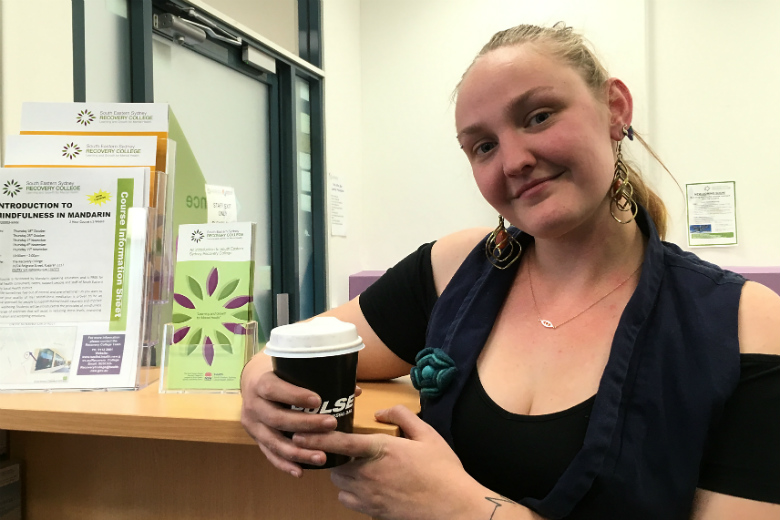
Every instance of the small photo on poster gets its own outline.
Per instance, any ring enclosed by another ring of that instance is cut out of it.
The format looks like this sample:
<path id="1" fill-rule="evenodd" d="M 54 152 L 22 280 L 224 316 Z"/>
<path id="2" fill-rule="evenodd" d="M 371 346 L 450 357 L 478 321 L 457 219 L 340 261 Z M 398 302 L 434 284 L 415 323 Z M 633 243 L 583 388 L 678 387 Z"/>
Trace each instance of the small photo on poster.
<path id="1" fill-rule="evenodd" d="M 18 384 L 48 382 L 54 383 L 68 381 L 72 369 L 77 328 L 69 326 L 49 327 L 8 327 L 0 328 L 0 383 L 13 383 Z"/>

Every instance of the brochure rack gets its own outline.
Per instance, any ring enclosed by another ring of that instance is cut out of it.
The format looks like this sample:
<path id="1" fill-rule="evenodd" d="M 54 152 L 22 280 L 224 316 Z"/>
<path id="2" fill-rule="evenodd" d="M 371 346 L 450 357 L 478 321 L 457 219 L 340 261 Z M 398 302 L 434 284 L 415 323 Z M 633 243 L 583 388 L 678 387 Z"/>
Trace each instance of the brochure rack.
<path id="1" fill-rule="evenodd" d="M 132 207 L 127 209 L 127 230 L 124 254 L 128 267 L 124 272 L 126 327 L 120 330 L 113 328 L 102 322 L 17 323 L 0 325 L 0 343 L 6 350 L 8 358 L 0 385 L 1 392 L 30 392 L 134 390 L 145 387 L 152 382 L 150 371 L 142 367 L 145 351 L 142 347 L 142 338 L 151 318 L 148 304 L 151 286 L 148 282 L 148 255 L 155 219 L 155 211 L 149 208 Z"/>
<path id="2" fill-rule="evenodd" d="M 168 138 L 167 151 L 166 172 L 157 171 L 156 175 L 155 206 L 152 210 L 154 214 L 154 222 L 149 250 L 151 266 L 149 277 L 150 288 L 148 304 L 150 317 L 144 330 L 143 345 L 145 351 L 143 360 L 144 366 L 157 366 L 159 359 L 157 348 L 161 341 L 161 335 L 164 324 L 170 320 L 170 311 L 172 304 L 172 287 L 173 259 L 175 255 L 174 244 L 172 243 L 173 231 L 175 160 L 176 143 Z"/>
<path id="3" fill-rule="evenodd" d="M 24 103 L 20 136 L 10 136 L 2 179 L 8 188 L 0 195 L 4 217 L 0 223 L 0 391 L 31 391 L 138 389 L 157 379 L 157 371 L 147 367 L 157 366 L 163 325 L 171 320 L 172 298 L 174 175 L 176 143 L 168 138 L 170 110 L 167 104 L 67 103 Z M 107 188 L 104 175 L 117 184 Z"/>
<path id="4" fill-rule="evenodd" d="M 198 357 L 208 355 L 212 360 L 224 352 L 232 351 L 235 345 L 214 343 L 207 346 L 205 342 L 194 345 L 183 342 L 177 342 L 176 333 L 177 329 L 173 323 L 169 323 L 164 326 L 162 357 L 159 384 L 159 393 L 208 393 L 235 394 L 240 392 L 240 377 L 241 369 L 259 350 L 257 321 L 252 321 L 243 325 L 244 330 L 243 355 L 237 359 L 241 364 L 236 373 L 237 377 L 225 377 L 225 372 L 221 372 L 218 365 L 214 370 L 206 370 L 190 374 L 184 378 L 176 377 L 176 384 L 169 371 L 169 361 L 174 356 L 180 357 L 193 356 Z"/>
<path id="5" fill-rule="evenodd" d="M 136 384 L 132 389 L 142 389 L 154 381 L 151 372 L 148 368 L 149 364 L 150 349 L 144 348 L 144 336 L 154 322 L 154 315 L 155 309 L 152 303 L 152 293 L 153 289 L 150 264 L 145 261 L 145 271 L 141 276 L 142 281 L 141 298 L 136 304 L 140 308 L 142 313 L 139 333 Z M 155 239 L 154 231 L 157 224 L 157 208 L 130 208 L 130 222 L 129 231 L 131 236 L 137 239 L 135 245 L 138 249 L 137 255 L 148 258 L 149 252 L 153 250 L 153 246 Z M 140 228 L 144 228 L 141 234 Z M 139 228 L 136 233 L 135 228 Z"/>

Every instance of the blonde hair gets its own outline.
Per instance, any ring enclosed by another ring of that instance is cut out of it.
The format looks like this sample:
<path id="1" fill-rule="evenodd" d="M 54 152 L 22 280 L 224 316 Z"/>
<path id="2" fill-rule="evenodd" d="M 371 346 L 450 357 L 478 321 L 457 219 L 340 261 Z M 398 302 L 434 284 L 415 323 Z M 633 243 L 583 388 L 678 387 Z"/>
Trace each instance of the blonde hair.
<path id="1" fill-rule="evenodd" d="M 479 58 L 492 51 L 503 47 L 531 43 L 542 47 L 552 56 L 571 66 L 580 75 L 597 99 L 603 99 L 605 95 L 605 86 L 610 76 L 584 38 L 562 22 L 558 22 L 552 27 L 543 27 L 532 25 L 519 25 L 496 33 L 480 51 L 466 70 L 455 90 L 456 95 L 463 80 Z M 668 213 L 662 200 L 645 182 L 638 168 L 632 165 L 627 165 L 634 190 L 634 199 L 648 211 L 662 239 L 666 236 Z M 634 135 L 647 150 L 669 172 L 667 168 L 641 136 L 634 131 Z"/>

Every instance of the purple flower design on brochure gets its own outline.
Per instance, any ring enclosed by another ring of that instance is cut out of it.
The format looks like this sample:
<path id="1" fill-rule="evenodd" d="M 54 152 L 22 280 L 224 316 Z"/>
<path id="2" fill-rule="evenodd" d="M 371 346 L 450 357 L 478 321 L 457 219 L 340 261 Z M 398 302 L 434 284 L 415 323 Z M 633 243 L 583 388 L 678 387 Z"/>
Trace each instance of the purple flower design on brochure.
<path id="1" fill-rule="evenodd" d="M 211 269 L 205 281 L 205 288 L 196 280 L 188 275 L 187 282 L 193 298 L 174 292 L 175 305 L 173 319 L 175 330 L 172 343 L 186 346 L 186 355 L 190 355 L 197 350 L 200 350 L 204 360 L 210 366 L 214 363 L 215 345 L 228 354 L 233 354 L 232 341 L 238 335 L 243 336 L 247 334 L 246 323 L 250 321 L 252 296 L 244 295 L 233 296 L 241 280 L 235 279 L 220 286 L 220 277 L 217 267 Z"/>

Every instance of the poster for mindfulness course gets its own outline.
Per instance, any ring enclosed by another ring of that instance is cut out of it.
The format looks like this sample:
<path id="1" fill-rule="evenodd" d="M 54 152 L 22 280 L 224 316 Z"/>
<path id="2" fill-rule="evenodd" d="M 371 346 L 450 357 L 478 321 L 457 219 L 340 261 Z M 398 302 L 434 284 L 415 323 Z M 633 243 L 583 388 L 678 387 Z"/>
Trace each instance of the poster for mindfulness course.
<path id="1" fill-rule="evenodd" d="M 23 169 L 0 169 L 0 389 L 91 388 L 131 387 L 135 384 L 143 295 L 143 276 L 145 265 L 146 211 L 148 168 L 113 168 Z"/>

